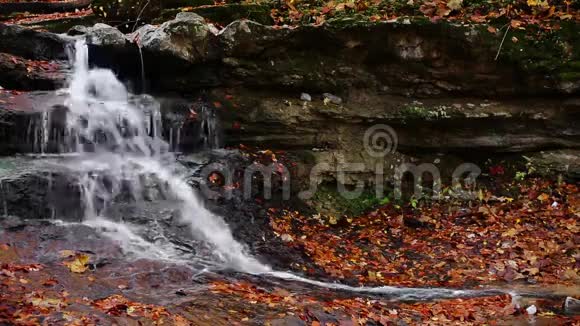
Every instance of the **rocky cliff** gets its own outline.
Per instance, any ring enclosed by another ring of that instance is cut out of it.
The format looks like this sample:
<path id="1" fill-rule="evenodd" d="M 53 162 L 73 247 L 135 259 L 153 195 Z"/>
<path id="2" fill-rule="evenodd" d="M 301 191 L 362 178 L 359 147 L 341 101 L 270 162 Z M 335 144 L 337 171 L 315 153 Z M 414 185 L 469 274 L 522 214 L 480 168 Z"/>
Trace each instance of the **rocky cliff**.
<path id="1" fill-rule="evenodd" d="M 171 94 L 193 99 L 201 98 L 216 109 L 224 127 L 226 145 L 246 144 L 293 151 L 307 164 L 330 163 L 333 169 L 343 163 L 365 163 L 366 170 L 353 173 L 353 181 L 368 173 L 368 179 L 376 162 L 391 168 L 400 162 L 445 154 L 465 159 L 508 153 L 522 153 L 564 149 L 572 150 L 580 148 L 578 122 L 580 115 L 580 34 L 575 23 L 566 24 L 558 31 L 532 30 L 512 30 L 509 35 L 491 32 L 486 26 L 402 20 L 377 23 L 338 20 L 319 27 L 280 28 L 245 20 L 234 21 L 221 30 L 194 13 L 179 13 L 176 18 L 157 26 L 145 25 L 130 35 L 104 24 L 74 28 L 68 34 L 86 38 L 91 47 L 91 61 L 96 65 L 111 67 L 138 91 L 144 77 L 148 91 L 159 94 Z M 390 125 L 396 133 L 398 153 L 384 157 L 373 156 L 363 147 L 365 131 L 377 124 Z M 8 39 L 2 39 L 0 49 L 6 50 Z M 28 55 L 23 46 L 16 54 Z M 42 34 L 37 37 L 52 40 L 52 36 Z M 40 53 L 52 51 L 53 43 Z M 184 108 L 183 117 L 190 113 Z"/>

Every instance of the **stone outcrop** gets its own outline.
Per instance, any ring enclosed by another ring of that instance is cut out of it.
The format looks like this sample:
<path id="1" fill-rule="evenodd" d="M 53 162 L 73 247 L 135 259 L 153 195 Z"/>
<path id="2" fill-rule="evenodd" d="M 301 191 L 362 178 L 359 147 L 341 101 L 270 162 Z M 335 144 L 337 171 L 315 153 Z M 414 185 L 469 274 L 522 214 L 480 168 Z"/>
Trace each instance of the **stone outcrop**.
<path id="1" fill-rule="evenodd" d="M 207 30 L 214 30 L 211 26 L 201 27 L 197 16 L 180 14 L 178 18 L 159 27 L 146 26 L 132 38 L 138 43 L 163 45 L 145 47 L 145 62 L 159 59 L 158 50 L 173 52 L 175 57 L 186 60 L 176 71 L 169 63 L 165 70 L 149 68 L 160 79 L 151 86 L 157 89 L 186 90 L 190 85 L 203 86 L 228 86 L 241 84 L 251 87 L 284 90 L 339 93 L 345 97 L 359 89 L 385 94 L 420 97 L 471 96 L 533 96 L 563 94 L 576 94 L 580 91 L 577 50 L 580 44 L 573 35 L 562 32 L 557 41 L 549 35 L 533 40 L 521 36 L 520 41 L 504 45 L 497 61 L 495 59 L 501 36 L 489 32 L 482 26 L 467 26 L 446 24 L 390 22 L 367 25 L 343 22 L 321 27 L 305 26 L 293 29 L 272 27 L 245 20 L 236 21 L 227 26 L 216 35 L 208 34 Z M 179 31 L 175 37 L 168 37 L 168 28 L 185 24 L 198 29 Z M 187 50 L 199 48 L 203 50 L 197 52 L 216 54 L 207 56 L 191 56 Z M 200 75 L 210 74 L 216 76 L 209 82 L 199 81 Z M 554 62 L 553 57 L 562 55 L 565 47 L 568 54 L 561 60 Z M 575 25 L 570 27 L 570 33 L 578 30 Z M 552 54 L 543 48 L 552 48 Z"/>
<path id="2" fill-rule="evenodd" d="M 84 34 L 86 38 L 88 44 L 99 46 L 112 46 L 121 47 L 126 45 L 129 43 L 127 39 L 124 34 L 117 29 L 113 27 L 106 24 L 99 23 L 90 28 L 82 29 L 75 29 L 75 33 L 71 34 Z"/>
<path id="3" fill-rule="evenodd" d="M 0 24 L 0 86 L 7 89 L 26 90 L 42 90 L 55 89 L 62 86 L 65 78 L 64 71 L 68 67 L 66 52 L 68 41 L 52 33 L 34 31 L 20 26 Z"/>
<path id="4" fill-rule="evenodd" d="M 209 56 L 209 43 L 211 38 L 217 31 L 215 28 L 205 23 L 205 20 L 198 14 L 184 12 L 177 14 L 176 19 L 164 23 L 158 27 L 147 25 L 139 29 L 131 38 L 138 40 L 139 44 L 145 51 L 173 56 L 187 62 L 194 63 L 204 62 L 208 60 Z"/>
<path id="5" fill-rule="evenodd" d="M 40 60 L 63 60 L 67 59 L 65 49 L 68 42 L 55 34 L 43 32 L 34 31 L 20 26 L 0 24 L 0 52 L 8 53 L 29 59 Z"/>
<path id="6" fill-rule="evenodd" d="M 323 162 L 336 166 L 342 163 L 363 162 L 368 168 L 382 162 L 389 167 L 424 156 L 486 157 L 491 155 L 580 148 L 578 124 L 580 117 L 580 44 L 576 24 L 565 24 L 561 31 L 537 35 L 533 40 L 522 31 L 513 31 L 515 41 L 506 42 L 497 54 L 502 35 L 490 33 L 485 26 L 441 23 L 396 21 L 370 24 L 347 20 L 330 22 L 320 27 L 278 28 L 240 19 L 220 30 L 196 14 L 184 12 L 158 26 L 146 25 L 128 36 L 108 25 L 98 24 L 90 28 L 74 28 L 69 34 L 84 35 L 90 46 L 90 60 L 93 65 L 111 68 L 124 80 L 139 84 L 144 75 L 147 89 L 155 93 L 178 93 L 191 98 L 201 98 L 205 106 L 214 107 L 223 123 L 226 145 L 246 144 L 290 150 L 304 154 L 304 160 L 313 164 Z M 365 131 L 378 124 L 390 125 L 396 133 L 398 153 L 386 159 L 369 155 L 364 146 Z M 65 42 L 50 34 L 33 34 L 47 43 L 51 40 L 61 48 Z M 178 120 L 187 120 L 189 109 L 186 104 L 176 115 Z M 360 173 L 372 175 L 371 168 Z"/>
<path id="7" fill-rule="evenodd" d="M 27 60 L 4 53 L 0 53 L 0 84 L 7 89 L 28 90 L 48 90 L 58 88 L 64 84 L 65 76 L 58 63 L 40 62 Z"/>
<path id="8" fill-rule="evenodd" d="M 0 15 L 10 14 L 19 12 L 38 13 L 44 13 L 67 12 L 73 11 L 85 8 L 91 5 L 92 0 L 74 0 L 70 1 L 61 1 L 51 2 L 47 1 L 37 2 L 32 2 L 10 1 L 0 3 Z"/>
<path id="9" fill-rule="evenodd" d="M 530 164 L 533 168 L 535 172 L 541 175 L 548 176 L 556 174 L 560 174 L 564 176 L 568 179 L 576 181 L 580 180 L 580 150 L 569 150 L 542 151 L 532 154 L 528 159 Z"/>

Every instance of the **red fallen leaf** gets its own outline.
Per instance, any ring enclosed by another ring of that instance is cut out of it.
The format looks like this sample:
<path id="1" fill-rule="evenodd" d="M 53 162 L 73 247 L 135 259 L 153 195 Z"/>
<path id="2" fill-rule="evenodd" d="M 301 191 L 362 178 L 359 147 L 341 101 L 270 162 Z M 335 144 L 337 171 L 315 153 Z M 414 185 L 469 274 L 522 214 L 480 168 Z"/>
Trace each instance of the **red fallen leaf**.
<path id="1" fill-rule="evenodd" d="M 232 100 L 234 98 L 233 95 L 229 94 L 226 94 L 225 97 L 227 100 Z"/>
<path id="2" fill-rule="evenodd" d="M 487 19 L 487 17 L 486 16 L 475 14 L 477 15 L 472 15 L 470 18 L 470 20 L 476 23 L 482 23 L 486 21 Z"/>
<path id="3" fill-rule="evenodd" d="M 222 108 L 222 103 L 217 101 L 213 102 L 214 107 L 220 109 L 218 108 Z"/>
<path id="4" fill-rule="evenodd" d="M 236 121 L 236 122 L 233 123 L 232 128 L 232 129 L 237 130 L 241 129 L 241 125 L 240 123 Z"/>
<path id="5" fill-rule="evenodd" d="M 512 20 L 511 19 L 510 26 L 513 28 L 518 28 L 522 25 L 522 21 L 518 20 L 514 20 L 516 19 Z"/>
<path id="6" fill-rule="evenodd" d="M 222 175 L 216 172 L 212 172 L 208 177 L 208 180 L 213 184 L 221 184 L 223 178 Z"/>
<path id="7" fill-rule="evenodd" d="M 326 6 L 322 8 L 321 13 L 323 14 L 327 14 L 331 12 L 334 9 L 327 6 Z"/>
<path id="8" fill-rule="evenodd" d="M 46 280 L 41 284 L 48 287 L 51 287 L 59 283 L 57 280 L 53 279 L 48 279 Z"/>
<path id="9" fill-rule="evenodd" d="M 489 168 L 490 173 L 492 176 L 503 175 L 505 172 L 505 170 L 503 166 L 499 165 L 495 166 L 493 166 Z"/>

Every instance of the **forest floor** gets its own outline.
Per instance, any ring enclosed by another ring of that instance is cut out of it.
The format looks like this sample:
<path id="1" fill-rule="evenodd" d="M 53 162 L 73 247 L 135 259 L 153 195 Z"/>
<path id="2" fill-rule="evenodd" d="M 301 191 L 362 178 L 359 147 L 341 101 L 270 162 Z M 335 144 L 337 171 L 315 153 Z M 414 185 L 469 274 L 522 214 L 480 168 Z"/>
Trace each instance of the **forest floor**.
<path id="1" fill-rule="evenodd" d="M 94 235 L 95 231 L 85 227 L 66 227 L 43 222 L 4 222 L 0 248 L 0 321 L 20 325 L 33 325 L 41 322 L 86 325 L 125 323 L 188 325 L 268 324 L 275 325 L 391 325 L 399 323 L 439 325 L 459 324 L 508 324 L 532 322 L 549 325 L 578 325 L 580 316 L 567 315 L 562 306 L 566 296 L 580 298 L 580 224 L 580 194 L 576 185 L 531 178 L 506 187 L 482 191 L 473 203 L 440 202 L 428 204 L 402 205 L 386 204 L 361 216 L 335 219 L 331 216 L 304 216 L 295 211 L 270 209 L 271 227 L 288 245 L 302 250 L 312 264 L 288 267 L 316 279 L 316 270 L 323 270 L 327 277 L 345 284 L 375 286 L 440 287 L 463 289 L 502 289 L 507 292 L 472 298 L 435 300 L 426 302 L 394 301 L 384 297 L 336 291 L 287 282 L 273 282 L 262 277 L 218 272 L 199 275 L 185 266 L 144 259 L 127 261 L 115 241 Z"/>

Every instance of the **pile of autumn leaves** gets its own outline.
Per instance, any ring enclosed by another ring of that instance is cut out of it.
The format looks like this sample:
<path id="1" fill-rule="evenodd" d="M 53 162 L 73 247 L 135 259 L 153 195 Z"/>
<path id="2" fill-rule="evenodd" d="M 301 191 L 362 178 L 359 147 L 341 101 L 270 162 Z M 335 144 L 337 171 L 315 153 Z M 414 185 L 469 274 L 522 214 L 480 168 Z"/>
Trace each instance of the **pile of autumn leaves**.
<path id="1" fill-rule="evenodd" d="M 517 20 L 525 24 L 530 23 L 543 25 L 544 21 L 580 20 L 579 1 L 541 0 L 497 1 L 459 0 L 346 0 L 314 1 L 286 0 L 284 5 L 272 11 L 272 15 L 277 25 L 291 25 L 308 23 L 319 25 L 331 19 L 355 17 L 359 20 L 367 19 L 371 21 L 387 21 L 409 16 L 416 17 L 426 17 L 434 21 L 441 19 L 457 20 L 478 23 L 487 23 L 498 19 Z"/>
<path id="2" fill-rule="evenodd" d="M 520 185 L 520 193 L 514 198 L 483 193 L 483 198 L 459 205 L 447 203 L 432 203 L 416 208 L 388 204 L 360 217 L 338 219 L 319 215 L 304 216 L 297 212 L 270 210 L 271 224 L 274 231 L 291 246 L 298 248 L 311 258 L 315 266 L 292 266 L 296 270 L 315 275 L 315 269 L 321 269 L 330 276 L 352 284 L 407 286 L 419 287 L 438 286 L 462 288 L 501 282 L 520 282 L 526 284 L 580 284 L 579 268 L 580 264 L 580 197 L 577 185 L 565 184 L 558 185 L 547 181 L 533 180 Z"/>

